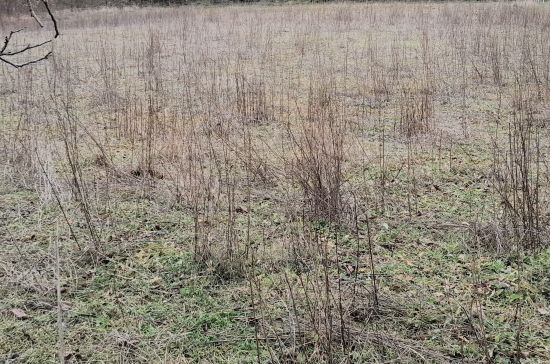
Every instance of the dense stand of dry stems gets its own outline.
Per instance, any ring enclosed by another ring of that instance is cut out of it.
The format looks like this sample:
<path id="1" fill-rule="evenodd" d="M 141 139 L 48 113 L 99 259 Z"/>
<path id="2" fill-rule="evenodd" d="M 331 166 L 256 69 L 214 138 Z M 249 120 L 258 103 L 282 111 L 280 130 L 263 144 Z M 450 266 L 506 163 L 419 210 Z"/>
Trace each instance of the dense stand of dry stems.
<path id="1" fill-rule="evenodd" d="M 102 260 L 111 248 L 103 236 L 105 216 L 122 205 L 121 194 L 135 194 L 146 199 L 162 198 L 188 212 L 193 221 L 190 245 L 197 265 L 225 279 L 248 279 L 255 319 L 256 347 L 267 352 L 273 362 L 295 362 L 298 352 L 323 362 L 351 362 L 352 352 L 366 354 L 370 345 L 392 348 L 388 356 L 406 354 L 408 360 L 453 361 L 450 355 L 386 332 L 377 332 L 371 324 L 390 312 L 386 298 L 379 295 L 370 219 L 377 214 L 411 219 L 422 215 L 420 189 L 438 173 L 460 173 L 454 153 L 469 140 L 493 151 L 489 163 L 476 167 L 491 180 L 489 205 L 471 213 L 470 219 L 479 221 L 473 240 L 497 251 L 535 251 L 547 244 L 549 186 L 545 139 L 546 103 L 550 90 L 550 35 L 540 30 L 550 26 L 545 10 L 535 4 L 453 4 L 344 4 L 304 7 L 200 8 L 128 10 L 67 15 L 67 38 L 60 43 L 53 62 L 41 64 L 39 80 L 30 71 L 15 74 L 0 69 L 3 98 L 0 102 L 2 160 L 14 180 L 36 189 L 45 200 L 54 201 L 62 211 L 76 250 Z M 257 272 L 268 269 L 279 270 L 284 292 L 271 295 Z M 4 60 L 52 41 L 8 52 L 14 31 L 6 39 L 0 59 L 16 68 L 48 57 L 17 64 Z M 419 163 L 426 149 L 432 150 L 433 169 L 427 172 Z M 353 249 L 339 241 L 346 231 L 355 235 Z M 82 220 L 85 231 L 74 232 L 73 220 Z M 55 37 L 59 34 L 46 0 L 42 0 L 55 26 Z M 381 25 L 391 32 L 376 32 Z"/>

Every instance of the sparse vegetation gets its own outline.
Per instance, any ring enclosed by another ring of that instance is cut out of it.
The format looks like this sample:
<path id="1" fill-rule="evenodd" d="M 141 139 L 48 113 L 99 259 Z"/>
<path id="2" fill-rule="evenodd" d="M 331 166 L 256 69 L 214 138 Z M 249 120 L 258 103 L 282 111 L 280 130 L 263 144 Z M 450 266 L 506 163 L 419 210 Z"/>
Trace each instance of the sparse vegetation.
<path id="1" fill-rule="evenodd" d="M 336 4 L 192 6 L 165 8 L 110 8 L 56 12 L 61 32 L 50 60 L 19 69 L 0 64 L 0 295 L 0 357 L 4 362 L 239 363 L 542 363 L 550 361 L 550 289 L 548 132 L 550 84 L 550 8 L 540 3 L 459 3 L 340 3 Z M 14 39 L 13 48 L 38 43 L 41 33 L 29 30 Z M 21 19 L 2 17 L 3 30 L 17 29 Z"/>

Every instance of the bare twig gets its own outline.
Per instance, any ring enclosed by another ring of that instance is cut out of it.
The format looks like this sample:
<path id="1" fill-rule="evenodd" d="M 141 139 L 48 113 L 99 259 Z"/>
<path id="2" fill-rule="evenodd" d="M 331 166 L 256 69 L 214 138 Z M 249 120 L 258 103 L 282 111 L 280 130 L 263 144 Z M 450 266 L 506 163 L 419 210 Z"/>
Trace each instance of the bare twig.
<path id="1" fill-rule="evenodd" d="M 36 21 L 42 29 L 44 27 L 43 23 L 41 21 L 37 16 L 32 5 L 31 0 L 27 0 L 28 8 L 29 6 L 29 11 L 30 13 L 32 18 L 36 20 Z"/>
<path id="2" fill-rule="evenodd" d="M 54 26 L 55 34 L 53 38 L 57 38 L 60 34 L 58 28 L 57 20 L 55 18 L 52 13 L 47 0 L 41 0 L 49 14 L 50 18 L 52 21 Z"/>

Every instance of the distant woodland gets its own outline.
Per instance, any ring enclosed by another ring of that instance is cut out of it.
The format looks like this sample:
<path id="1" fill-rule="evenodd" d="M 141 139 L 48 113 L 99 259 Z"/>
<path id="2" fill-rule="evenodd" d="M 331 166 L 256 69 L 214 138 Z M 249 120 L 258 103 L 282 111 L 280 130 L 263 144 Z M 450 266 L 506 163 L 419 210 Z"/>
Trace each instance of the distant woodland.
<path id="1" fill-rule="evenodd" d="M 192 3 L 212 3 L 257 2 L 261 1 L 268 2 L 284 2 L 284 0 L 49 0 L 53 8 L 62 9 L 71 9 L 106 6 L 128 6 L 132 5 L 143 6 L 163 6 L 178 5 Z M 26 12 L 28 8 L 26 0 L 9 0 L 5 2 L 0 2 L 0 16 L 5 15 L 14 15 Z M 330 0 L 302 0 L 306 2 L 330 2 Z"/>

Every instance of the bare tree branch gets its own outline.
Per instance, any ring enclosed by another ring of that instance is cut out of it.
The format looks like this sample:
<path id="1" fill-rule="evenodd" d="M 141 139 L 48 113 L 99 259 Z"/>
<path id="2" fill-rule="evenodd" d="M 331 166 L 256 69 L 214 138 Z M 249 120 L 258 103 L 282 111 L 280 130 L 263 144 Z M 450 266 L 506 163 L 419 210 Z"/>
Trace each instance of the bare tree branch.
<path id="1" fill-rule="evenodd" d="M 56 20 L 51 11 L 48 2 L 48 0 L 41 0 L 45 7 L 54 25 L 54 27 L 55 33 L 54 38 L 57 38 L 59 35 L 58 25 Z"/>
<path id="2" fill-rule="evenodd" d="M 48 43 L 52 43 L 52 39 L 51 39 L 41 43 L 33 45 L 30 45 L 30 44 L 23 48 L 17 51 L 10 52 L 6 52 L 1 55 L 3 56 L 13 56 L 19 54 L 21 54 L 29 50 L 40 47 Z"/>
<path id="3" fill-rule="evenodd" d="M 20 63 L 13 62 L 4 57 L 8 57 L 23 54 L 29 51 L 43 46 L 51 42 L 59 36 L 58 24 L 49 6 L 48 0 L 39 0 L 44 6 L 54 26 L 55 33 L 51 39 L 37 44 L 30 44 L 18 50 L 11 51 L 7 51 L 9 45 L 13 35 L 24 30 L 25 28 L 13 31 L 11 31 L 9 35 L 5 37 L 3 46 L 0 50 L 0 61 L 16 68 L 20 68 L 46 60 L 52 53 L 50 50 L 46 55 L 39 57 Z M 31 0 L 27 0 L 30 14 L 33 19 L 38 23 L 40 27 L 44 27 L 42 22 L 35 13 Z"/>
<path id="4" fill-rule="evenodd" d="M 29 11 L 31 15 L 32 19 L 33 17 L 39 25 L 39 26 L 43 28 L 44 27 L 42 23 L 38 17 L 37 17 L 32 5 L 31 0 L 27 0 L 28 8 L 29 6 Z"/>
<path id="5" fill-rule="evenodd" d="M 10 41 L 13 34 L 17 33 L 25 29 L 26 28 L 23 28 L 15 31 L 11 31 L 9 35 L 10 36 L 5 37 L 5 40 L 3 48 L 0 51 L 0 55 L 3 55 Z"/>
<path id="6" fill-rule="evenodd" d="M 50 50 L 45 56 L 35 59 L 19 64 L 11 62 L 1 57 L 0 56 L 0 61 L 4 62 L 16 68 L 20 68 L 33 64 L 37 63 L 44 60 L 48 59 L 52 53 Z"/>

